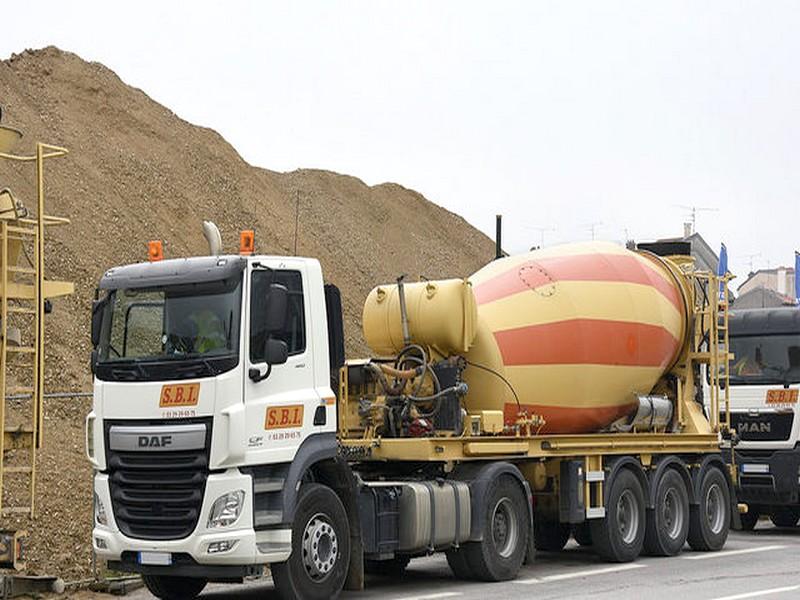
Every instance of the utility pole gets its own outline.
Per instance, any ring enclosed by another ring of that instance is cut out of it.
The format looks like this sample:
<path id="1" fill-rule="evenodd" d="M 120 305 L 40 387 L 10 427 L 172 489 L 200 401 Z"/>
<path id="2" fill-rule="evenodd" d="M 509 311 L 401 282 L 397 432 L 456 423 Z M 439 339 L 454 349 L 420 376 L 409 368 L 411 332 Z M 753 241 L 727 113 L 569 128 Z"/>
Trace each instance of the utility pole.
<path id="1" fill-rule="evenodd" d="M 587 224 L 587 228 L 590 232 L 592 241 L 594 241 L 596 237 L 596 230 L 604 223 L 600 222 L 593 222 L 588 225 Z"/>

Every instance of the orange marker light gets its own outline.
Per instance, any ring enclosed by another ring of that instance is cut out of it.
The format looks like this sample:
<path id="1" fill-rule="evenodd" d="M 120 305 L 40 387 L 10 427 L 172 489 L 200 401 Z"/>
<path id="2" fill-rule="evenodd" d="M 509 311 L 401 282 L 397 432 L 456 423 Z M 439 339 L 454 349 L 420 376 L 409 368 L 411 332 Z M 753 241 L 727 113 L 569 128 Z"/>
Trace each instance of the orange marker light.
<path id="1" fill-rule="evenodd" d="M 250 255 L 254 253 L 254 230 L 244 230 L 240 232 L 240 255 Z"/>
<path id="2" fill-rule="evenodd" d="M 158 240 L 148 242 L 148 256 L 150 261 L 154 262 L 163 260 L 163 249 L 162 242 Z"/>

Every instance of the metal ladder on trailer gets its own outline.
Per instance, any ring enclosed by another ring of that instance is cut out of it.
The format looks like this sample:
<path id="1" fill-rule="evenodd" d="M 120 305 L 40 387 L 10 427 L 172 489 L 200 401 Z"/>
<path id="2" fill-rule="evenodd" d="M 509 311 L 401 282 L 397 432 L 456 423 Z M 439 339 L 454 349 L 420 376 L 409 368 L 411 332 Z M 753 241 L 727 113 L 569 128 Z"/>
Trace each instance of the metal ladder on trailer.
<path id="1" fill-rule="evenodd" d="M 69 223 L 66 219 L 46 215 L 44 203 L 44 160 L 67 154 L 66 149 L 39 143 L 33 156 L 20 156 L 8 153 L 0 144 L 0 158 L 18 162 L 35 163 L 37 199 L 35 215 L 31 216 L 9 189 L 0 189 L 0 430 L 4 433 L 0 437 L 0 514 L 5 517 L 22 516 L 34 517 L 36 506 L 36 474 L 37 452 L 43 440 L 44 354 L 44 317 L 47 298 L 73 293 L 72 283 L 45 281 L 44 248 L 45 226 Z"/>

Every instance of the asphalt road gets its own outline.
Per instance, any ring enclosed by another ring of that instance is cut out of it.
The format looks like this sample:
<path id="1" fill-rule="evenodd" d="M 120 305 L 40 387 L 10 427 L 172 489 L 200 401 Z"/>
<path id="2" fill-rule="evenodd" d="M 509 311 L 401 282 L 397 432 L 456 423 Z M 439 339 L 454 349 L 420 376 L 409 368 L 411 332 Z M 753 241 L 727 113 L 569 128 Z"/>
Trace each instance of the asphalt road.
<path id="1" fill-rule="evenodd" d="M 347 600 L 472 600 L 528 598 L 545 599 L 674 600 L 741 600 L 764 597 L 776 600 L 800 598 L 800 528 L 777 529 L 763 521 L 753 533 L 732 532 L 725 549 L 716 553 L 695 553 L 688 549 L 676 558 L 641 558 L 633 563 L 619 565 L 600 562 L 590 551 L 579 547 L 572 541 L 562 553 L 539 553 L 534 564 L 523 568 L 516 581 L 492 584 L 460 581 L 453 579 L 443 555 L 413 560 L 402 578 L 369 577 L 365 592 L 346 592 L 341 597 Z M 201 597 L 207 600 L 270 600 L 279 598 L 268 578 L 239 586 L 210 585 Z M 142 600 L 152 597 L 143 589 L 127 597 Z"/>

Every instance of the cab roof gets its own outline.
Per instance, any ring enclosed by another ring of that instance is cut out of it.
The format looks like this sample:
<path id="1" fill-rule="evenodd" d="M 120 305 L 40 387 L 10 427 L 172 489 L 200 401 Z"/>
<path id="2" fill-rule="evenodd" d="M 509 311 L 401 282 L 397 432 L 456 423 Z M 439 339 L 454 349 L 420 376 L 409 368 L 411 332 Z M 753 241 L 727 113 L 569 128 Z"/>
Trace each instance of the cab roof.
<path id="1" fill-rule="evenodd" d="M 221 255 L 183 258 L 133 264 L 111 268 L 102 277 L 99 284 L 99 289 L 124 289 L 153 287 L 223 280 L 242 273 L 247 265 L 247 257 L 236 255 Z"/>

